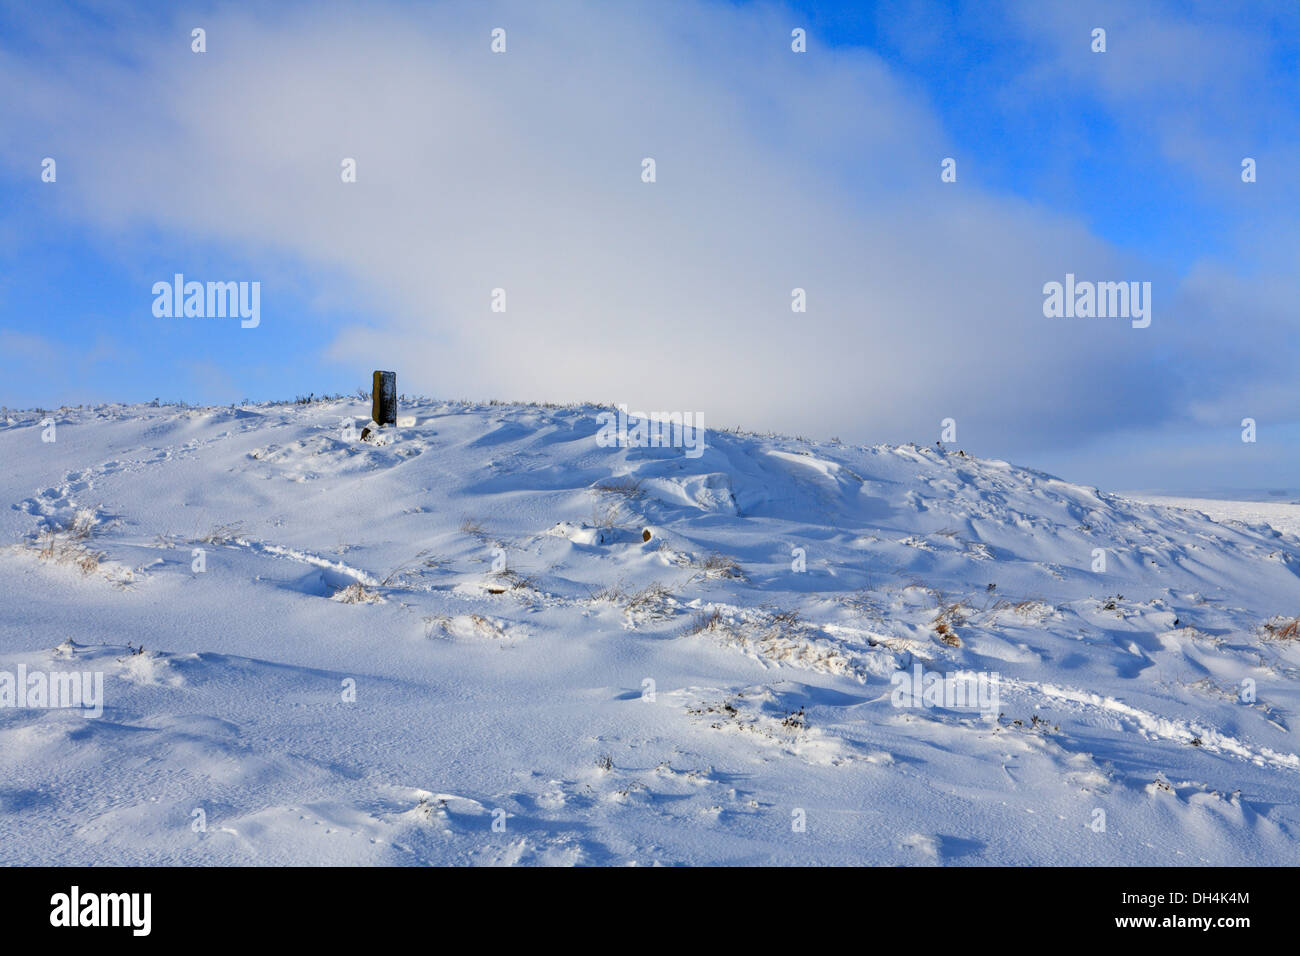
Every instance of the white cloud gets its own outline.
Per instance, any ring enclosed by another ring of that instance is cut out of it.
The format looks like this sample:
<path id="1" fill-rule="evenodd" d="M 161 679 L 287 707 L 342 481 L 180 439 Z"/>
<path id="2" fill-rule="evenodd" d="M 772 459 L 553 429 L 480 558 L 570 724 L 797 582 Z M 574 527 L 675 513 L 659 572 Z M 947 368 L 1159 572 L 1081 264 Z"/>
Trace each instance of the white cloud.
<path id="1" fill-rule="evenodd" d="M 980 193 L 961 173 L 973 159 L 948 142 L 923 97 L 866 50 L 789 52 L 789 30 L 800 21 L 775 7 L 738 9 L 718 4 L 576 3 L 494 3 L 431 7 L 311 5 L 254 18 L 238 12 L 205 16 L 209 53 L 191 54 L 186 22 L 123 37 L 97 54 L 79 45 L 74 69 L 44 70 L 9 55 L 0 60 L 0 79 L 33 90 L 31 99 L 0 105 L 0 120 L 20 133 L 1 148 L 13 163 L 28 163 L 37 142 L 62 154 L 60 183 L 74 199 L 68 211 L 112 235 L 143 225 L 244 248 L 254 263 L 290 256 L 361 283 L 374 325 L 345 330 L 326 350 L 358 368 L 398 367 L 403 389 L 449 396 L 626 401 L 639 408 L 701 410 L 710 424 L 735 423 L 850 439 L 934 441 L 941 417 L 956 416 L 960 434 L 1001 450 L 1069 442 L 1110 429 L 1184 415 L 1185 379 L 1150 376 L 1153 354 L 1175 350 L 1191 361 L 1206 347 L 1182 338 L 1174 317 L 1175 279 L 1099 240 L 1079 223 L 1014 198 Z M 1070 272 L 1088 278 L 1154 280 L 1155 321 L 1147 331 L 1113 320 L 1053 321 L 1041 316 L 1042 284 Z M 957 155 L 959 183 L 940 184 L 939 161 Z M 508 28 L 508 53 L 489 53 L 489 29 Z M 339 182 L 342 158 L 357 159 L 359 183 Z M 639 181 L 644 156 L 657 159 L 658 183 Z M 808 313 L 790 312 L 792 288 L 807 289 Z M 495 287 L 507 289 L 507 314 L 488 311 Z"/>

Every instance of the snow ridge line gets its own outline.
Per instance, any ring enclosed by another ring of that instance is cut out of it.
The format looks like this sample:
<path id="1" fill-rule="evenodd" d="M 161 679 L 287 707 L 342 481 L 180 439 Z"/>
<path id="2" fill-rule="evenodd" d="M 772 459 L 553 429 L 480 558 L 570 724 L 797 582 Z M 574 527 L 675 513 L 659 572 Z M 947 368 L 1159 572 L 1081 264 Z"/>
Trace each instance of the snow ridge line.
<path id="1" fill-rule="evenodd" d="M 230 543 L 243 547 L 253 552 L 273 557 L 284 557 L 305 564 L 336 572 L 350 577 L 364 585 L 374 587 L 380 586 L 380 582 L 365 571 L 339 562 L 329 560 L 302 550 L 237 537 L 230 539 Z"/>
<path id="2" fill-rule="evenodd" d="M 1214 729 L 1181 720 L 1163 717 L 1125 703 L 1114 698 L 1083 690 L 1030 681 L 1010 680 L 1003 678 L 1000 684 L 1029 691 L 1036 691 L 1047 697 L 1077 704 L 1118 715 L 1136 725 L 1141 733 L 1155 738 L 1172 740 L 1192 745 L 1194 740 L 1200 740 L 1200 746 L 1211 752 L 1222 751 L 1252 762 L 1260 766 L 1270 766 L 1300 772 L 1300 756 L 1293 753 L 1282 753 L 1267 747 L 1254 748 L 1243 741 Z"/>

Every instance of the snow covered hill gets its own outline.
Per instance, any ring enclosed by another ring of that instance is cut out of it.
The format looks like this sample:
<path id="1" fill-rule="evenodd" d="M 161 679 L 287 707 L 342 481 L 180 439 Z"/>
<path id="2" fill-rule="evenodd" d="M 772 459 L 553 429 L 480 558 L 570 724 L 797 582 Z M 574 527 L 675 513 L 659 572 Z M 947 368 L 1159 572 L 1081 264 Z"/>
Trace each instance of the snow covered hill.
<path id="1" fill-rule="evenodd" d="M 0 863 L 1283 864 L 1300 860 L 1300 638 L 1300 539 L 1272 529 L 1123 499 L 1000 462 L 915 446 L 870 448 L 709 431 L 707 449 L 600 447 L 596 408 L 416 403 L 400 410 L 414 419 L 374 444 L 342 430 L 341 418 L 369 415 L 360 400 L 221 408 L 118 406 L 8 413 L 1 421 L 0 698 L 5 674 L 101 673 L 103 715 L 41 706 L 0 706 Z M 900 694 L 900 679 L 964 672 L 997 689 L 992 710 Z"/>

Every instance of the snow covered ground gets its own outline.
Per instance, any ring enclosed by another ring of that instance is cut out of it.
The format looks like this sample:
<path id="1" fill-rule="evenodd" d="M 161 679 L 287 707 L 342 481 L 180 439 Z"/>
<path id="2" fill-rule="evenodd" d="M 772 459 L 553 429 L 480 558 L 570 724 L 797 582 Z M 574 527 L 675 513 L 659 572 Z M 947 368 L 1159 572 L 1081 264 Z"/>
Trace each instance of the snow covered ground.
<path id="1" fill-rule="evenodd" d="M 1227 520 L 1113 496 L 999 462 L 909 446 L 865 448 L 712 431 L 700 458 L 676 448 L 604 448 L 596 442 L 598 408 L 416 403 L 383 446 L 343 434 L 339 419 L 369 413 L 356 401 L 201 408 L 111 405 L 54 412 L 54 442 L 35 411 L 0 419 L 0 589 L 0 674 L 102 673 L 103 716 L 46 707 L 0 706 L 0 863 L 1283 864 L 1300 860 L 1300 643 L 1284 630 L 1300 611 L 1300 526 L 1261 505 L 1216 505 Z M 997 707 L 897 706 L 896 674 L 968 672 L 996 683 Z"/>
<path id="2" fill-rule="evenodd" d="M 1293 499 L 1279 500 L 1225 500 L 1220 498 L 1198 497 L 1180 497 L 1147 493 L 1130 493 L 1125 496 L 1148 503 L 1199 511 L 1216 521 L 1225 522 L 1237 521 L 1252 524 L 1266 523 L 1279 530 L 1291 535 L 1300 535 L 1300 504 Z"/>

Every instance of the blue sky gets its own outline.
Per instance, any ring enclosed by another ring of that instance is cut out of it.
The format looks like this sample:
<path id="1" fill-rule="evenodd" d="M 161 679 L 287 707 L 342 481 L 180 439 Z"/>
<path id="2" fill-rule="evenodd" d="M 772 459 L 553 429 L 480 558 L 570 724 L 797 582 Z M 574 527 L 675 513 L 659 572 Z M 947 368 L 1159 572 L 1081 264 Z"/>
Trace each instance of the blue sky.
<path id="1" fill-rule="evenodd" d="M 355 390 L 374 366 L 396 366 L 403 389 L 448 397 L 605 401 L 704 412 L 706 421 L 857 441 L 934 441 L 943 417 L 956 417 L 960 446 L 1113 488 L 1300 488 L 1300 424 L 1294 384 L 1297 277 L 1296 183 L 1299 8 L 1285 3 L 692 3 L 577 3 L 284 4 L 267 14 L 253 5 L 12 4 L 0 7 L 0 78 L 12 92 L 0 106 L 0 402 L 14 407 L 160 398 L 219 403 Z M 1099 280 L 1151 280 L 1155 320 L 1145 331 L 1121 323 L 1055 324 L 1041 315 L 1042 286 L 1069 271 Z M 180 271 L 191 279 L 261 281 L 262 324 L 154 318 L 150 286 Z M 337 173 L 342 156 L 358 158 L 359 182 L 343 185 Z M 807 288 L 809 313 L 789 313 L 793 286 Z M 958 182 L 939 182 L 939 159 L 957 158 Z M 510 295 L 505 316 L 485 307 L 496 286 Z M 507 53 L 488 51 L 492 27 L 507 28 Z M 1260 441 L 1243 445 L 1239 422 L 1257 418 Z M 808 53 L 789 51 L 792 27 L 808 30 Z M 42 157 L 57 158 L 57 183 L 40 182 Z M 207 29 L 208 52 L 190 51 L 191 27 Z M 1258 182 L 1240 182 L 1243 156 L 1258 160 Z M 642 157 L 658 162 L 657 183 L 639 181 Z M 1107 52 L 1092 53 L 1090 30 L 1107 29 Z"/>

